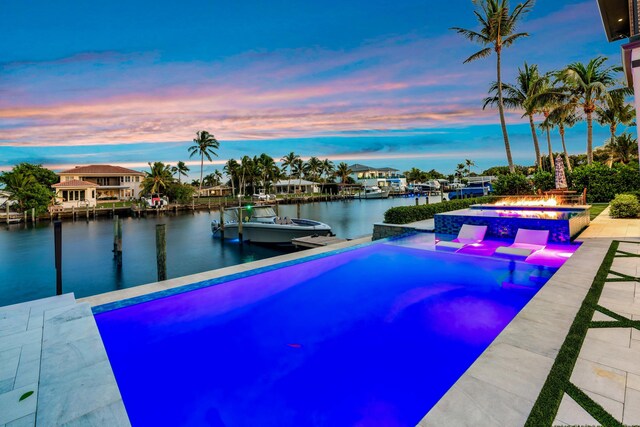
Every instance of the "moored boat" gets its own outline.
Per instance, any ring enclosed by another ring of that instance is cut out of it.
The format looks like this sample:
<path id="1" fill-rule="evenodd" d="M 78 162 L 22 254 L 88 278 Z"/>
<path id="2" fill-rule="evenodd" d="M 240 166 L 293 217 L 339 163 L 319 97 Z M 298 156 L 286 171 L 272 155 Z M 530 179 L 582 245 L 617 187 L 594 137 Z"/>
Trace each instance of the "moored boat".
<path id="1" fill-rule="evenodd" d="M 390 192 L 388 189 L 384 190 L 377 186 L 365 186 L 362 190 L 355 194 L 355 198 L 364 199 L 381 199 L 388 198 Z"/>
<path id="2" fill-rule="evenodd" d="M 224 212 L 231 215 L 232 219 L 224 222 L 224 226 L 217 220 L 210 222 L 213 235 L 223 235 L 225 239 L 239 239 L 239 227 L 238 216 L 242 221 L 242 240 L 255 243 L 272 244 L 291 244 L 291 239 L 313 235 L 326 236 L 331 235 L 331 227 L 324 223 L 308 219 L 292 218 L 281 218 L 277 216 L 272 206 L 258 206 L 228 209 Z"/>

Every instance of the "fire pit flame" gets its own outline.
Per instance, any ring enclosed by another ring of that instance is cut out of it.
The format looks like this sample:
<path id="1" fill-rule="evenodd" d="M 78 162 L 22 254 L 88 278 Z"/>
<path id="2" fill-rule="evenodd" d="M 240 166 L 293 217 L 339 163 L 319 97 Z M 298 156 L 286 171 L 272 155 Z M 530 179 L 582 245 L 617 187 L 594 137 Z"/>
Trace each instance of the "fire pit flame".
<path id="1" fill-rule="evenodd" d="M 556 206 L 559 204 L 556 198 L 552 197 L 545 199 L 540 199 L 524 198 L 513 200 L 507 200 L 496 202 L 494 206 L 505 206 L 538 207 L 536 206 L 545 207 L 551 207 Z"/>

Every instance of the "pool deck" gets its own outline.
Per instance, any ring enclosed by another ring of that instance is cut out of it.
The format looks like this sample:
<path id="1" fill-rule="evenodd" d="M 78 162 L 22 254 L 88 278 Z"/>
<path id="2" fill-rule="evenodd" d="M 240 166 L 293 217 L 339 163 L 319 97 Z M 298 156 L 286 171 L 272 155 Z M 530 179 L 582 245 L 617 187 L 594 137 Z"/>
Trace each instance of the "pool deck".
<path id="1" fill-rule="evenodd" d="M 422 420 L 419 426 L 521 426 L 525 424 L 578 310 L 611 244 L 614 239 L 640 243 L 640 219 L 611 219 L 606 208 L 577 239 L 583 242 L 582 246 L 549 281 Z M 589 329 L 570 380 L 624 425 L 640 425 L 640 332 L 629 328 Z M 600 305 L 635 320 L 640 320 L 640 283 L 636 282 L 618 282 L 606 283 L 599 301 Z M 565 394 L 553 425 L 601 425 L 591 415 Z M 640 277 L 640 257 L 614 258 L 613 270 L 636 278 Z M 640 245 L 632 243 L 621 243 L 619 250 L 640 255 Z M 607 320 L 603 314 L 595 312 L 593 320 Z"/>

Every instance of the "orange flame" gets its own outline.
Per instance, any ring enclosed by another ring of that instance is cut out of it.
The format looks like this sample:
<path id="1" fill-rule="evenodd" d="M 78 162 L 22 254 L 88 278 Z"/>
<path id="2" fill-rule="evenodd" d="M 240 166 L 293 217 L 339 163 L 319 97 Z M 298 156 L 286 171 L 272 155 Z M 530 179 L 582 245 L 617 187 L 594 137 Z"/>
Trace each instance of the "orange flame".
<path id="1" fill-rule="evenodd" d="M 510 200 L 500 201 L 494 204 L 497 206 L 514 206 L 535 207 L 539 206 L 546 207 L 550 207 L 557 206 L 559 201 L 554 197 L 544 199 L 524 198 L 514 200 Z"/>

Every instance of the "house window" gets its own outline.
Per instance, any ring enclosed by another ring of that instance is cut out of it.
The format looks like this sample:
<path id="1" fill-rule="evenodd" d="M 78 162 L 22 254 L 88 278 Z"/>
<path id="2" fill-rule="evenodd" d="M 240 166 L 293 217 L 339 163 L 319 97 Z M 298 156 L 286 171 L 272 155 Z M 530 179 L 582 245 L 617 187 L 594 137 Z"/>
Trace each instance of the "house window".
<path id="1" fill-rule="evenodd" d="M 66 202 L 68 199 L 68 192 L 65 190 L 62 191 L 62 196 L 63 202 Z"/>
<path id="2" fill-rule="evenodd" d="M 94 199 L 95 199 L 95 190 L 92 190 L 92 191 L 91 195 L 92 194 L 91 198 Z"/>
<path id="3" fill-rule="evenodd" d="M 80 190 L 79 195 L 79 200 L 84 201 L 85 199 L 85 190 Z"/>
<path id="4" fill-rule="evenodd" d="M 136 182 L 140 182 L 140 176 L 136 176 Z"/>
<path id="5" fill-rule="evenodd" d="M 131 182 L 131 178 L 130 176 L 126 176 L 125 178 L 125 182 Z"/>

